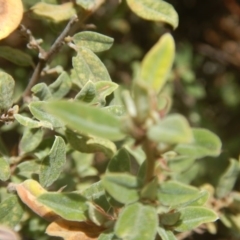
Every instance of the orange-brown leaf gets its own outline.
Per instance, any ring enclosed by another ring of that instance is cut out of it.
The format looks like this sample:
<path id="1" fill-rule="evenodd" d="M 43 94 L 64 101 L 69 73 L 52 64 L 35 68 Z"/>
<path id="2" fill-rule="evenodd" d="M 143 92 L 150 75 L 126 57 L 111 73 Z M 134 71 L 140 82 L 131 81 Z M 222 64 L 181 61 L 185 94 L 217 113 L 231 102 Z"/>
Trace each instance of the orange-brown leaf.
<path id="1" fill-rule="evenodd" d="M 1 12 L 0 17 L 0 40 L 7 37 L 7 36 L 17 28 L 21 21 L 23 14 L 23 5 L 21 0 L 0 0 L 0 8 Z"/>
<path id="2" fill-rule="evenodd" d="M 37 201 L 37 197 L 38 197 L 42 194 L 47 192 L 38 182 L 30 179 L 29 179 L 20 184 L 17 184 L 15 187 L 17 191 L 18 195 L 25 204 L 37 214 L 42 217 L 49 221 L 53 221 L 61 217 L 57 216 L 51 209 L 45 206 L 41 203 Z"/>
<path id="3" fill-rule="evenodd" d="M 63 220 L 59 220 L 55 222 L 53 222 L 47 227 L 46 232 L 48 235 L 53 236 L 61 237 L 65 240 L 97 240 L 98 236 L 106 229 L 104 229 L 98 226 L 84 222 L 74 222 Z"/>

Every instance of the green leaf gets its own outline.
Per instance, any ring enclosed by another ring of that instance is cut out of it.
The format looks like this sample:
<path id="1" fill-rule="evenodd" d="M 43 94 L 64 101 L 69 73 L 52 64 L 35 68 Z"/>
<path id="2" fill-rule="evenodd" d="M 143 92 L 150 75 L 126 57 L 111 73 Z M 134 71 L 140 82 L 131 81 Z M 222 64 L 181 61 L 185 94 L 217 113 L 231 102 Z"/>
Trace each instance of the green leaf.
<path id="1" fill-rule="evenodd" d="M 184 208 L 179 210 L 179 211 L 181 215 L 179 222 L 174 229 L 175 231 L 182 232 L 189 231 L 195 228 L 204 223 L 213 222 L 217 220 L 218 218 L 217 214 L 212 210 L 208 209 L 204 207 L 188 207 Z"/>
<path id="2" fill-rule="evenodd" d="M 179 182 L 171 181 L 166 181 L 161 184 L 159 189 L 158 190 L 158 199 L 161 203 L 162 204 L 166 206 L 175 207 L 191 205 L 198 205 L 196 206 L 202 205 L 205 203 L 208 197 L 208 193 L 205 191 L 200 191 L 196 188 L 188 185 L 183 184 Z"/>
<path id="3" fill-rule="evenodd" d="M 112 172 L 120 172 L 118 173 L 130 172 L 130 158 L 128 152 L 123 148 L 121 148 L 117 153 L 110 161 L 107 168 L 107 171 Z"/>
<path id="4" fill-rule="evenodd" d="M 52 147 L 47 157 L 44 158 L 41 165 L 39 179 L 42 186 L 47 187 L 51 185 L 54 181 L 56 181 L 60 174 L 65 164 L 66 160 L 66 148 L 64 140 L 60 137 L 56 136 Z"/>
<path id="5" fill-rule="evenodd" d="M 125 111 L 125 109 L 123 105 L 112 105 L 110 106 L 104 107 L 103 110 L 105 110 L 110 113 L 111 113 L 116 116 L 120 116 L 119 117 L 124 115 Z"/>
<path id="6" fill-rule="evenodd" d="M 104 226 L 104 222 L 105 224 L 108 220 L 109 222 L 109 218 L 108 218 L 103 210 L 100 210 L 98 206 L 90 202 L 87 203 L 88 207 L 88 216 L 90 220 L 98 226 Z"/>
<path id="7" fill-rule="evenodd" d="M 93 98 L 93 103 L 100 103 L 100 105 L 104 106 L 106 103 L 106 97 L 113 93 L 118 87 L 118 84 L 114 83 L 115 82 L 105 81 L 99 81 L 94 83 L 96 90 L 96 96 L 94 100 Z"/>
<path id="8" fill-rule="evenodd" d="M 209 192 L 206 190 L 200 190 L 198 194 L 199 195 L 195 197 L 197 198 L 191 200 L 181 206 L 202 206 L 206 203 L 209 198 Z"/>
<path id="9" fill-rule="evenodd" d="M 6 146 L 1 137 L 0 138 L 0 153 L 3 157 L 7 157 L 10 156 L 9 152 Z"/>
<path id="10" fill-rule="evenodd" d="M 122 239 L 133 240 L 154 240 L 157 232 L 158 220 L 158 218 L 157 213 L 155 208 L 149 205 L 144 205 L 140 203 L 135 203 L 125 207 L 121 212 L 117 221 L 114 229 L 117 236 Z"/>
<path id="11" fill-rule="evenodd" d="M 11 174 L 10 167 L 9 163 L 4 158 L 0 157 L 0 180 L 3 181 L 7 181 L 10 177 Z"/>
<path id="12" fill-rule="evenodd" d="M 146 120 L 151 114 L 152 94 L 151 90 L 148 85 L 144 82 L 139 81 L 135 81 L 133 88 L 134 101 L 137 112 L 137 121 L 140 123 L 144 123 Z"/>
<path id="13" fill-rule="evenodd" d="M 40 84 L 36 84 L 34 87 L 33 86 L 31 90 L 35 96 L 36 96 L 38 100 L 47 100 L 53 97 L 52 96 L 52 95 L 49 88 L 48 87 L 45 83 L 38 83 Z"/>
<path id="14" fill-rule="evenodd" d="M 170 230 L 165 229 L 161 227 L 158 227 L 158 231 L 157 229 L 159 235 L 161 238 L 161 240 L 177 240 L 177 239 L 172 231 Z"/>
<path id="15" fill-rule="evenodd" d="M 189 169 L 194 164 L 195 160 L 196 159 L 188 157 L 182 156 L 178 156 L 176 157 L 171 159 L 167 159 L 168 165 L 168 166 L 173 172 L 178 173 L 183 173 Z"/>
<path id="16" fill-rule="evenodd" d="M 83 134 L 90 134 L 95 135 L 99 137 L 106 138 L 110 140 L 120 140 L 124 138 L 124 134 L 121 131 L 120 127 L 121 127 L 121 120 L 101 109 L 95 108 L 97 107 L 92 107 L 80 102 L 59 101 L 57 102 L 52 102 L 47 104 L 46 108 L 50 112 L 56 116 L 64 122 L 65 122 L 68 127 L 79 132 Z"/>
<path id="17" fill-rule="evenodd" d="M 82 191 L 84 192 L 81 192 L 82 196 L 84 196 L 86 199 L 94 201 L 98 199 L 105 194 L 104 188 L 103 187 L 101 181 L 99 181 L 91 185 L 87 188 Z"/>
<path id="18" fill-rule="evenodd" d="M 159 21 L 170 24 L 174 29 L 178 26 L 178 15 L 177 13 L 172 6 L 172 5 L 164 1 L 150 0 L 127 0 L 127 2 L 132 11 L 138 15 L 139 16 L 147 20 L 158 21 Z"/>
<path id="19" fill-rule="evenodd" d="M 194 139 L 191 143 L 185 144 L 184 143 L 180 144 L 176 147 L 174 151 L 184 156 L 194 158 L 196 159 L 205 157 L 206 156 L 210 156 L 215 157 L 219 155 L 221 151 L 221 142 L 218 136 L 208 130 L 199 128 L 193 128 L 192 130 Z"/>
<path id="20" fill-rule="evenodd" d="M 74 171 L 80 178 L 84 178 L 92 176 L 96 176 L 98 175 L 98 171 L 94 166 L 94 155 L 92 154 L 88 154 L 77 151 L 73 151 L 71 155 L 73 161 Z M 88 184 L 87 185 L 88 187 Z M 81 187 L 80 188 L 81 190 Z"/>
<path id="21" fill-rule="evenodd" d="M 128 204 L 136 201 L 139 199 L 138 188 L 138 183 L 137 178 L 129 174 L 121 173 L 108 173 L 102 177 L 102 184 L 105 189 L 113 198 L 119 202 L 124 204 Z"/>
<path id="22" fill-rule="evenodd" d="M 127 150 L 136 160 L 139 165 L 140 165 L 145 161 L 146 157 L 146 155 L 141 146 L 134 146 L 134 143 L 132 141 L 127 143 L 124 146 Z"/>
<path id="23" fill-rule="evenodd" d="M 66 72 L 62 72 L 59 77 L 58 77 L 56 81 L 49 85 L 49 88 L 51 92 L 53 98 L 56 99 L 60 99 L 64 97 L 71 89 L 72 83 L 70 77 Z"/>
<path id="24" fill-rule="evenodd" d="M 167 212 L 169 213 L 160 214 L 160 223 L 164 226 L 171 226 L 177 223 L 180 217 L 180 213 L 178 212 Z"/>
<path id="25" fill-rule="evenodd" d="M 8 226 L 12 228 L 16 226 L 20 221 L 24 213 L 23 208 L 17 196 L 10 196 L 0 203 L 0 224 Z"/>
<path id="26" fill-rule="evenodd" d="M 98 238 L 98 240 L 121 240 L 117 238 L 116 238 L 115 234 L 113 232 L 109 232 L 108 231 L 101 233 Z"/>
<path id="27" fill-rule="evenodd" d="M 30 161 L 25 161 L 17 165 L 15 172 L 17 175 L 26 179 L 32 178 L 32 175 L 35 174 L 39 174 L 40 170 L 40 162 L 35 160 L 28 160 Z"/>
<path id="28" fill-rule="evenodd" d="M 156 177 L 155 178 L 143 187 L 140 194 L 142 199 L 146 199 L 151 201 L 155 201 L 157 197 L 158 180 Z"/>
<path id="29" fill-rule="evenodd" d="M 92 8 L 92 6 L 94 6 L 96 0 L 76 0 L 76 4 L 80 6 L 86 10 L 88 10 Z"/>
<path id="30" fill-rule="evenodd" d="M 11 76 L 4 72 L 0 72 L 0 113 L 3 111 L 7 110 L 12 106 L 13 100 L 13 95 L 15 83 L 12 77 Z"/>
<path id="31" fill-rule="evenodd" d="M 31 56 L 24 52 L 18 49 L 15 49 L 11 47 L 7 46 L 0 46 L 0 57 L 1 57 L 17 65 L 24 67 L 30 66 L 34 67 L 34 63 Z"/>
<path id="32" fill-rule="evenodd" d="M 111 81 L 111 79 L 106 68 L 98 57 L 90 50 L 86 48 L 82 47 L 78 49 L 78 55 L 75 57 L 73 57 L 72 61 L 74 69 L 76 72 L 79 82 L 79 86 L 82 87 L 90 80 L 93 82 L 102 81 Z"/>
<path id="33" fill-rule="evenodd" d="M 51 149 L 55 139 L 55 137 L 51 137 L 43 139 L 41 143 L 33 153 L 35 157 L 39 159 L 40 160 L 42 160 L 49 155 L 50 149 Z"/>
<path id="34" fill-rule="evenodd" d="M 143 60 L 142 63 L 140 74 L 140 78 L 148 85 L 158 94 L 163 87 L 166 81 L 173 64 L 175 52 L 175 46 L 174 41 L 171 35 L 169 34 L 164 34 L 160 39 L 151 49 L 146 55 Z"/>
<path id="35" fill-rule="evenodd" d="M 41 2 L 39 2 L 32 7 L 31 10 L 34 14 L 42 18 L 42 19 L 46 19 L 54 22 L 57 23 L 68 20 L 77 13 L 76 9 L 74 8 L 74 4 L 69 2 L 59 5 L 52 4 Z"/>
<path id="36" fill-rule="evenodd" d="M 170 144 L 187 143 L 191 142 L 192 138 L 193 140 L 193 135 L 190 127 L 186 119 L 182 116 L 178 114 L 173 114 L 168 116 L 156 124 L 149 128 L 148 133 L 147 133 L 149 138 L 153 141 L 158 142 L 156 143 L 161 143 L 161 142 Z"/>
<path id="37" fill-rule="evenodd" d="M 41 127 L 52 128 L 52 127 L 51 123 L 50 123 L 46 121 L 37 121 L 25 116 L 18 114 L 14 114 L 15 119 L 22 125 L 28 128 L 39 128 Z"/>
<path id="38" fill-rule="evenodd" d="M 51 209 L 57 214 L 63 218 L 70 221 L 86 221 L 87 219 L 85 212 L 87 209 L 86 199 L 82 196 L 78 194 L 74 193 L 45 193 L 40 195 L 36 200 L 40 202 Z"/>
<path id="39" fill-rule="evenodd" d="M 85 197 L 87 200 L 92 201 L 103 209 L 107 212 L 108 212 L 111 206 L 109 204 L 105 195 L 105 190 L 103 186 L 101 181 L 100 181 L 91 185 L 87 188 L 81 192 L 81 195 Z"/>
<path id="40" fill-rule="evenodd" d="M 62 121 L 61 123 L 59 119 L 58 119 L 53 116 L 45 111 L 46 102 L 40 101 L 42 102 L 31 102 L 29 105 L 30 112 L 34 115 L 33 116 L 42 122 L 46 122 L 49 123 L 44 126 L 47 127 L 47 125 L 51 124 L 51 128 L 58 128 L 63 127 Z"/>
<path id="41" fill-rule="evenodd" d="M 42 129 L 33 129 L 25 128 L 22 138 L 20 142 L 19 147 L 21 151 L 21 153 L 27 153 L 32 151 L 38 147 L 38 146 L 41 142 L 43 138 L 43 135 L 44 133 Z"/>
<path id="42" fill-rule="evenodd" d="M 107 157 L 111 158 L 116 152 L 117 151 L 116 146 L 113 142 L 106 139 L 101 138 L 89 135 L 80 134 L 68 129 L 66 131 L 66 136 L 69 143 L 74 149 L 83 153 L 93 153 L 100 152 L 104 153 Z"/>
<path id="43" fill-rule="evenodd" d="M 238 161 L 234 159 L 230 159 L 230 163 L 228 167 L 224 173 L 223 173 L 218 182 L 218 184 L 216 188 L 216 195 L 219 199 L 220 198 L 227 196 L 232 190 L 238 177 L 240 168 L 239 163 Z"/>
<path id="44" fill-rule="evenodd" d="M 41 123 L 39 121 L 33 120 L 30 118 L 19 114 L 15 114 L 14 116 L 17 121 L 24 126 L 30 128 L 37 128 L 41 127 Z"/>
<path id="45" fill-rule="evenodd" d="M 80 100 L 87 103 L 93 102 L 91 101 L 95 98 L 96 94 L 96 88 L 94 83 L 90 80 L 83 86 L 83 87 L 79 93 L 75 96 L 75 100 Z"/>
<path id="46" fill-rule="evenodd" d="M 137 176 L 140 186 L 143 186 L 145 181 L 146 171 L 147 171 L 146 160 L 140 165 L 137 175 Z"/>
<path id="47" fill-rule="evenodd" d="M 77 48 L 85 47 L 89 49 L 94 52 L 99 52 L 107 50 L 111 47 L 114 41 L 114 39 L 110 37 L 94 32 L 89 31 L 85 31 L 76 34 L 73 36 L 73 40 Z"/>

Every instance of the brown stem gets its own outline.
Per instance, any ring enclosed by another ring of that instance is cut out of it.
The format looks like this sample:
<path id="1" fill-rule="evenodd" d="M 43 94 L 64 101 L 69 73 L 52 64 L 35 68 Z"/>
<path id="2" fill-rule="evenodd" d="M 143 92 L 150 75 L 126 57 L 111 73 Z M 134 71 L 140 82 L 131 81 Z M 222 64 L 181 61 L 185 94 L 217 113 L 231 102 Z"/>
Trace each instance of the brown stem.
<path id="1" fill-rule="evenodd" d="M 146 139 L 143 144 L 143 150 L 145 151 L 146 157 L 146 169 L 145 184 L 149 182 L 153 179 L 154 175 L 155 165 L 155 154 L 154 156 L 155 149 L 153 143 L 147 139 Z"/>
<path id="2" fill-rule="evenodd" d="M 38 82 L 40 75 L 47 62 L 50 62 L 54 54 L 58 52 L 62 46 L 65 38 L 66 38 L 70 31 L 73 25 L 78 21 L 78 17 L 76 16 L 74 16 L 68 23 L 64 30 L 63 31 L 53 44 L 48 52 L 39 54 L 39 61 L 36 67 L 30 80 L 28 85 L 23 94 L 23 99 L 25 99 L 29 96 L 31 92 L 31 88 Z"/>
<path id="3" fill-rule="evenodd" d="M 46 64 L 47 63 L 51 61 L 55 53 L 57 53 L 63 45 L 64 41 L 64 40 L 69 34 L 72 29 L 74 24 L 79 20 L 78 16 L 73 16 L 75 17 L 72 17 L 63 31 L 53 44 L 48 52 L 40 51 L 39 56 L 39 61 L 35 69 L 27 87 L 26 88 L 23 94 L 22 99 L 20 99 L 20 102 L 26 100 L 29 96 L 31 93 L 31 89 L 39 80 L 42 71 Z M 81 18 L 81 23 L 84 21 L 94 12 L 106 1 L 104 0 L 97 0 L 91 9 L 89 9 L 86 13 L 86 15 Z"/>

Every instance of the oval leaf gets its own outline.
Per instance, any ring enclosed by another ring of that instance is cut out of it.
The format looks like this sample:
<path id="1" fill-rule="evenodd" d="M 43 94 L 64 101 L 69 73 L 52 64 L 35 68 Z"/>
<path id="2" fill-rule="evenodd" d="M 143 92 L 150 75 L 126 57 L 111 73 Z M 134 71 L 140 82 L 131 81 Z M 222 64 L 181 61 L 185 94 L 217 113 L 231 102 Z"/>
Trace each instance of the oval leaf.
<path id="1" fill-rule="evenodd" d="M 47 193 L 40 195 L 37 199 L 39 202 L 51 209 L 57 214 L 63 218 L 67 220 L 74 221 L 79 221 L 79 222 L 87 220 L 87 218 L 85 214 L 85 212 L 87 209 L 86 199 L 82 196 L 78 194 L 74 193 Z"/>
<path id="2" fill-rule="evenodd" d="M 55 140 L 48 156 L 44 159 L 43 160 L 41 165 L 39 179 L 42 186 L 47 187 L 51 185 L 54 181 L 56 181 L 60 174 L 65 164 L 66 160 L 66 148 L 64 140 L 60 137 L 56 136 Z"/>
<path id="3" fill-rule="evenodd" d="M 37 181 L 30 179 L 28 179 L 21 183 L 22 184 L 17 184 L 15 187 L 17 191 L 18 195 L 22 201 L 23 202 L 33 211 L 40 216 L 50 221 L 52 221 L 59 218 L 59 216 L 54 213 L 51 209 L 41 203 L 37 200 L 37 197 L 44 193 L 46 193 L 46 191 Z"/>
<path id="4" fill-rule="evenodd" d="M 93 102 L 91 101 L 94 99 L 96 95 L 96 89 L 95 85 L 92 81 L 88 81 L 83 87 L 79 93 L 75 96 L 75 100 L 79 100 L 87 103 Z"/>
<path id="5" fill-rule="evenodd" d="M 64 97 L 71 89 L 72 84 L 71 80 L 69 76 L 66 72 L 63 72 L 57 79 L 56 81 L 49 85 L 49 88 L 51 92 L 52 97 L 56 99 L 60 99 Z"/>
<path id="6" fill-rule="evenodd" d="M 117 153 L 110 161 L 108 165 L 107 170 L 110 172 L 130 172 L 130 158 L 128 152 L 123 148 L 117 152 Z"/>
<path id="7" fill-rule="evenodd" d="M 80 102 L 59 101 L 57 102 L 50 102 L 46 107 L 46 109 L 64 122 L 68 127 L 81 133 L 95 135 L 103 138 L 107 138 L 111 140 L 120 140 L 124 138 L 124 134 L 121 132 L 120 125 L 120 119 L 112 115 L 101 109 L 89 106 L 85 104 Z"/>
<path id="8" fill-rule="evenodd" d="M 47 83 L 38 83 L 40 84 L 36 84 L 34 87 L 33 86 L 31 90 L 36 98 L 39 100 L 46 100 L 51 98 L 52 96 L 51 92 L 50 91 L 50 90 L 46 84 Z"/>
<path id="9" fill-rule="evenodd" d="M 208 195 L 206 191 L 201 191 L 194 187 L 188 185 L 173 181 L 167 181 L 163 183 L 159 186 L 158 193 L 158 199 L 163 205 L 172 207 L 183 206 L 192 205 L 190 204 L 197 205 L 203 205 L 207 199 Z"/>
<path id="10" fill-rule="evenodd" d="M 226 196 L 231 192 L 238 177 L 240 168 L 239 167 L 239 163 L 238 161 L 234 159 L 230 159 L 230 163 L 228 167 L 225 172 L 224 172 L 220 178 L 216 189 L 216 193 L 217 197 L 221 198 Z"/>
<path id="11" fill-rule="evenodd" d="M 20 23 L 23 16 L 23 5 L 21 0 L 9 0 L 5 1 L 1 1 L 1 12 L 0 31 L 0 39 L 2 39 L 6 37 L 17 28 Z"/>
<path id="12" fill-rule="evenodd" d="M 68 20 L 77 13 L 73 3 L 71 2 L 66 3 L 59 5 L 51 4 L 43 2 L 38 2 L 40 3 L 35 4 L 31 9 L 35 15 L 36 15 L 44 19 L 47 19 L 52 21 L 56 23 L 63 21 Z"/>
<path id="13" fill-rule="evenodd" d="M 17 196 L 10 196 L 0 203 L 0 224 L 11 227 L 12 228 L 16 226 L 20 221 L 24 213 L 23 208 Z"/>
<path id="14" fill-rule="evenodd" d="M 193 141 L 190 143 L 183 144 L 185 143 L 180 144 L 176 147 L 174 151 L 184 156 L 185 156 L 197 159 L 198 158 L 202 158 L 206 156 L 211 156 L 215 157 L 219 155 L 221 151 L 221 142 L 218 136 L 208 130 L 199 128 L 194 128 L 192 129 L 193 133 Z"/>
<path id="15" fill-rule="evenodd" d="M 159 21 L 164 22 L 170 24 L 175 29 L 178 25 L 178 15 L 172 6 L 172 5 L 164 1 L 156 0 L 127 0 L 127 2 L 132 11 L 141 17 L 148 20 Z"/>
<path id="16" fill-rule="evenodd" d="M 11 173 L 10 168 L 10 164 L 9 166 L 8 160 L 7 162 L 4 158 L 0 157 L 0 180 L 5 181 L 9 179 Z"/>
<path id="17" fill-rule="evenodd" d="M 177 240 L 177 239 L 174 235 L 174 234 L 171 230 L 167 230 L 161 227 L 158 227 L 158 233 L 162 240 Z"/>
<path id="18" fill-rule="evenodd" d="M 218 218 L 217 214 L 213 211 L 209 209 L 202 207 L 187 207 L 185 208 L 179 210 L 179 211 L 181 215 L 180 218 L 179 223 L 174 229 L 175 231 L 182 232 L 189 231 L 195 228 L 204 223 L 213 222 L 217 220 Z"/>
<path id="19" fill-rule="evenodd" d="M 46 127 L 51 126 L 51 128 L 58 128 L 63 127 L 63 124 L 56 118 L 50 114 L 45 111 L 44 107 L 46 106 L 46 102 L 41 102 L 36 101 L 38 102 L 31 102 L 29 105 L 29 109 L 31 113 L 32 113 L 34 117 L 41 121 L 45 128 Z M 43 124 L 46 123 L 47 121 L 47 124 Z"/>
<path id="20" fill-rule="evenodd" d="M 27 153 L 32 151 L 38 147 L 38 146 L 41 142 L 43 138 L 43 135 L 44 133 L 42 129 L 33 129 L 25 128 L 22 138 L 20 142 L 19 147 L 21 151 L 22 152 Z"/>
<path id="21" fill-rule="evenodd" d="M 17 65 L 22 66 L 30 66 L 34 67 L 34 64 L 31 56 L 24 52 L 18 49 L 16 49 L 6 46 L 0 46 L 0 57 L 1 57 Z"/>
<path id="22" fill-rule="evenodd" d="M 166 81 L 173 64 L 175 53 L 175 46 L 174 41 L 171 35 L 169 34 L 164 34 L 160 39 L 151 49 L 146 55 L 143 60 L 142 62 L 140 74 L 140 78 L 148 84 L 156 93 L 160 92 Z"/>
<path id="23" fill-rule="evenodd" d="M 104 153 L 107 157 L 111 158 L 116 152 L 116 148 L 115 144 L 107 139 L 105 139 L 89 135 L 87 135 L 79 134 L 74 131 L 67 129 L 66 132 L 66 136 L 69 143 L 74 149 L 83 153 L 93 153 L 100 152 Z"/>
<path id="24" fill-rule="evenodd" d="M 4 72 L 0 72 L 0 112 L 6 110 L 8 110 L 12 105 L 13 99 L 13 94 L 15 83 L 12 77 L 8 74 Z"/>
<path id="25" fill-rule="evenodd" d="M 154 240 L 157 232 L 158 220 L 157 212 L 155 208 L 149 205 L 144 205 L 140 203 L 135 203 L 125 207 L 120 214 L 114 229 L 117 236 L 122 239 L 135 240 Z"/>
<path id="26" fill-rule="evenodd" d="M 72 59 L 73 66 L 78 78 L 80 87 L 83 87 L 90 79 L 92 82 L 103 81 L 111 81 L 111 79 L 106 68 L 98 57 L 90 50 L 86 48 L 82 47 L 78 49 L 78 55 Z"/>
<path id="27" fill-rule="evenodd" d="M 15 114 L 14 116 L 17 121 L 24 126 L 30 128 L 37 128 L 41 127 L 41 123 L 39 121 L 33 120 L 30 118 L 19 114 Z"/>
<path id="28" fill-rule="evenodd" d="M 138 200 L 139 199 L 138 188 L 138 183 L 137 178 L 129 174 L 121 173 L 109 173 L 102 177 L 102 184 L 106 191 L 116 200 L 121 203 L 126 204 L 134 202 Z"/>
<path id="29" fill-rule="evenodd" d="M 191 129 L 186 119 L 182 116 L 178 114 L 174 114 L 168 116 L 162 120 L 157 124 L 149 128 L 148 133 L 148 137 L 152 140 L 158 143 L 162 143 L 161 142 L 170 144 L 187 143 L 191 141 L 193 137 Z"/>
<path id="30" fill-rule="evenodd" d="M 85 47 L 93 51 L 94 52 L 99 52 L 107 50 L 112 46 L 114 39 L 104 35 L 94 32 L 89 31 L 86 31 L 75 34 L 73 37 L 73 40 L 76 45 L 77 49 L 80 47 Z"/>

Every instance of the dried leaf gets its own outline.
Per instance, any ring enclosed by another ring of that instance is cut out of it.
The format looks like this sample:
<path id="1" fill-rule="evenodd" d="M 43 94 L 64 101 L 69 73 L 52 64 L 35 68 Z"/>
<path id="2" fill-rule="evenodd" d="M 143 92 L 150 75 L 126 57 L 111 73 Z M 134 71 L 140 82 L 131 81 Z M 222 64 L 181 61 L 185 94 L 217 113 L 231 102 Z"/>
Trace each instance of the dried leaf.
<path id="1" fill-rule="evenodd" d="M 22 1 L 20 0 L 3 0 L 5 1 L 1 1 L 1 6 L 0 25 L 0 39 L 2 39 L 6 37 L 17 28 L 21 21 L 23 14 L 23 8 Z"/>
<path id="2" fill-rule="evenodd" d="M 61 221 L 57 221 L 52 223 L 47 227 L 46 232 L 48 235 L 61 237 L 65 240 L 97 240 L 100 233 L 105 230 L 95 225 L 91 225 L 84 222 L 70 222 L 62 220 Z"/>

